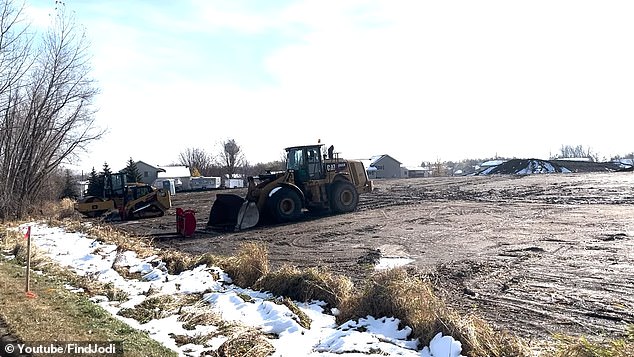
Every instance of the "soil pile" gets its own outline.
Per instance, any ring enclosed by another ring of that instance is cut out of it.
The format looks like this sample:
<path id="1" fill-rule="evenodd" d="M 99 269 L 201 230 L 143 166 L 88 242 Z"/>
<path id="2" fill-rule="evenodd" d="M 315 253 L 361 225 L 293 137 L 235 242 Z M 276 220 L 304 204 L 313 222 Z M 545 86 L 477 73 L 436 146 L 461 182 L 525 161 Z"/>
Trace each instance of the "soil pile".
<path id="1" fill-rule="evenodd" d="M 537 159 L 513 159 L 496 166 L 491 167 L 479 172 L 478 175 L 507 174 L 516 174 L 520 175 L 533 174 L 556 173 L 568 173 L 572 171 L 565 167 L 553 162 Z"/>
<path id="2" fill-rule="evenodd" d="M 625 169 L 614 163 L 608 162 L 594 162 L 567 160 L 552 160 L 530 159 L 512 159 L 495 166 L 487 168 L 477 173 L 477 175 L 508 174 L 526 175 L 531 174 L 560 173 L 583 172 L 611 172 L 622 171 Z"/>

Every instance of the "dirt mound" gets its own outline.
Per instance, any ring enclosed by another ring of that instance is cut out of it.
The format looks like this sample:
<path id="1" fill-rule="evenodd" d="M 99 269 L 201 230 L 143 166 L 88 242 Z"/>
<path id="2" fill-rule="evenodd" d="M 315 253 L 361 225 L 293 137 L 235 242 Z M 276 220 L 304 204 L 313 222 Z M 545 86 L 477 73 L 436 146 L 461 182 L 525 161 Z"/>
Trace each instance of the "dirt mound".
<path id="1" fill-rule="evenodd" d="M 595 162 L 583 161 L 565 160 L 551 160 L 550 162 L 557 164 L 566 168 L 573 172 L 578 172 L 582 173 L 587 172 L 608 172 L 627 171 L 631 171 L 631 166 L 613 162 Z"/>
<path id="2" fill-rule="evenodd" d="M 507 174 L 516 174 L 520 175 L 533 174 L 556 173 L 568 173 L 572 171 L 556 163 L 549 161 L 537 159 L 512 159 L 493 167 L 488 168 L 479 172 L 478 175 Z"/>
<path id="3" fill-rule="evenodd" d="M 512 159 L 495 166 L 487 168 L 477 173 L 476 175 L 509 174 L 525 175 L 530 174 L 559 173 L 582 172 L 607 172 L 626 171 L 631 167 L 622 167 L 612 162 L 596 162 L 569 160 L 552 160 L 530 159 Z"/>

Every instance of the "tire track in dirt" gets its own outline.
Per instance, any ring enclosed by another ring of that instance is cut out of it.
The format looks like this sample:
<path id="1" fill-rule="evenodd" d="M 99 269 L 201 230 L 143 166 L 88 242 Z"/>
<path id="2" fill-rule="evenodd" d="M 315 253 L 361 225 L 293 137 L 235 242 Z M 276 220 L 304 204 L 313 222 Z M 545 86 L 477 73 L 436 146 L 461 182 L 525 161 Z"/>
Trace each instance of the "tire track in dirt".
<path id="1" fill-rule="evenodd" d="M 594 251 L 611 250 L 609 257 L 599 254 L 594 256 L 572 253 L 568 249 L 559 250 L 559 255 L 533 246 L 527 249 L 507 249 L 500 261 L 482 262 L 464 261 L 454 272 L 441 265 L 436 273 L 450 278 L 450 283 L 441 282 L 442 278 L 435 278 L 439 284 L 448 290 L 450 298 L 465 311 L 473 308 L 469 301 L 477 304 L 477 311 L 491 321 L 526 337 L 535 337 L 535 330 L 547 335 L 573 330 L 573 334 L 623 336 L 627 325 L 634 324 L 634 276 L 631 269 L 633 262 L 626 252 L 634 249 L 633 237 L 629 237 L 624 250 L 613 250 L 608 247 L 597 249 L 600 239 L 583 244 L 580 251 L 593 247 Z M 538 320 L 533 329 L 526 330 L 526 325 Z M 570 245 L 576 242 L 563 242 Z"/>
<path id="2" fill-rule="evenodd" d="M 411 265 L 436 283 L 450 305 L 463 312 L 476 312 L 492 324 L 530 338 L 547 339 L 554 332 L 595 336 L 603 334 L 623 335 L 626 323 L 633 323 L 634 298 L 634 180 L 633 173 L 597 174 L 562 174 L 521 176 L 449 177 L 410 179 L 377 180 L 374 193 L 361 195 L 358 212 L 342 215 L 309 218 L 293 224 L 258 227 L 248 231 L 232 233 L 205 232 L 205 223 L 216 192 L 180 193 L 174 197 L 174 207 L 196 210 L 199 228 L 194 239 L 157 239 L 160 246 L 198 254 L 209 252 L 225 255 L 235 254 L 244 242 L 260 242 L 267 246 L 272 269 L 287 264 L 302 267 L 325 267 L 359 282 L 372 273 L 371 264 L 377 260 L 381 247 L 391 247 L 416 261 Z M 146 235 L 160 226 L 173 230 L 176 218 L 172 215 L 128 225 L 129 229 Z"/>

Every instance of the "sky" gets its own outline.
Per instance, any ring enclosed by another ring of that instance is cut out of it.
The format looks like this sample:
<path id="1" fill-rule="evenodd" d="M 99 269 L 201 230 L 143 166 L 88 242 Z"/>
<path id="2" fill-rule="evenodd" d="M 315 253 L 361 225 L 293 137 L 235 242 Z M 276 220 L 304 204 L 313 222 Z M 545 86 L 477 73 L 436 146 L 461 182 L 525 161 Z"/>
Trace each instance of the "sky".
<path id="1" fill-rule="evenodd" d="M 634 112 L 634 2 L 620 0 L 605 2 L 577 0 L 520 1 L 314 0 L 247 1 L 243 0 L 119 0 L 105 1 L 67 0 L 64 5 L 74 12 L 77 22 L 83 25 L 91 43 L 93 74 L 101 92 L 95 100 L 97 125 L 108 133 L 74 164 L 85 171 L 107 162 L 114 170 L 123 168 L 130 158 L 154 165 L 171 165 L 188 148 L 199 148 L 215 155 L 221 151 L 219 143 L 233 138 L 241 147 L 246 160 L 253 164 L 281 159 L 284 147 L 317 143 L 333 145 L 342 158 L 363 159 L 386 153 L 408 166 L 431 162 L 493 157 L 546 159 L 558 153 L 563 145 L 581 145 L 604 158 L 633 152 Z M 28 0 L 27 13 L 39 27 L 45 24 L 54 0 Z"/>
<path id="2" fill-rule="evenodd" d="M 284 305 L 273 303 L 271 293 L 239 288 L 231 283 L 231 278 L 219 268 L 202 265 L 174 276 L 166 271 L 165 266 L 156 256 L 141 259 L 132 251 L 118 250 L 116 245 L 102 243 L 82 233 L 67 232 L 62 229 L 32 222 L 18 227 L 24 233 L 30 225 L 32 244 L 41 252 L 58 264 L 82 276 L 89 275 L 105 284 L 110 283 L 128 295 L 125 301 L 110 301 L 106 296 L 94 296 L 90 299 L 130 326 L 147 332 L 150 337 L 183 356 L 199 356 L 211 350 L 216 350 L 227 340 L 227 336 L 217 336 L 208 340 L 206 345 L 196 344 L 177 345 L 173 335 L 197 336 L 210 334 L 218 330 L 218 325 L 196 325 L 194 329 L 185 329 L 179 318 L 182 314 L 206 307 L 218 313 L 224 321 L 230 321 L 259 329 L 263 332 L 279 336 L 266 339 L 275 349 L 274 357 L 293 356 L 333 357 L 342 355 L 362 357 L 392 355 L 419 357 L 461 357 L 461 343 L 448 336 L 436 335 L 427 347 L 418 348 L 418 341 L 408 338 L 412 328 L 407 327 L 399 328 L 399 319 L 384 317 L 377 318 L 370 316 L 336 325 L 333 310 L 326 310 L 322 301 L 294 302 L 312 321 L 309 329 L 300 326 L 295 319 L 295 314 Z M 132 308 L 147 299 L 151 288 L 152 296 L 203 293 L 203 300 L 177 309 L 173 313 L 143 323 L 117 314 L 122 308 Z M 123 278 L 112 266 L 143 274 L 142 280 Z M 378 264 L 376 268 L 385 269 L 396 266 L 385 259 Z M 77 293 L 82 290 L 67 284 L 66 288 Z M 393 261 L 401 264 L 409 262 L 401 258 Z M 248 296 L 252 299 L 246 302 L 243 296 Z M 5 260 L 14 258 L 5 254 Z"/>

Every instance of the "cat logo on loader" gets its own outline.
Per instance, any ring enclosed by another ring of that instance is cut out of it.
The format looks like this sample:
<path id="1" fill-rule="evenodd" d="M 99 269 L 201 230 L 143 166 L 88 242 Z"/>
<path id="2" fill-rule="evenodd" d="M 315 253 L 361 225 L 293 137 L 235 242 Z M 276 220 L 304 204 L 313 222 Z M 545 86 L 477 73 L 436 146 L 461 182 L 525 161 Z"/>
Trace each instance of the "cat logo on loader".
<path id="1" fill-rule="evenodd" d="M 373 188 L 372 181 L 368 179 L 367 173 L 362 162 L 342 159 L 333 153 L 333 146 L 328 151 L 328 155 L 323 155 L 323 144 L 287 147 L 287 171 L 265 174 L 248 178 L 248 187 L 246 196 L 242 197 L 232 194 L 218 194 L 211 209 L 207 227 L 213 229 L 232 230 L 243 230 L 265 222 L 278 223 L 298 221 L 303 215 L 305 209 L 311 212 L 336 214 L 351 212 L 357 209 L 360 194 L 371 192 Z"/>

